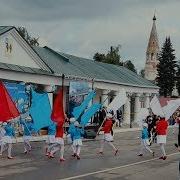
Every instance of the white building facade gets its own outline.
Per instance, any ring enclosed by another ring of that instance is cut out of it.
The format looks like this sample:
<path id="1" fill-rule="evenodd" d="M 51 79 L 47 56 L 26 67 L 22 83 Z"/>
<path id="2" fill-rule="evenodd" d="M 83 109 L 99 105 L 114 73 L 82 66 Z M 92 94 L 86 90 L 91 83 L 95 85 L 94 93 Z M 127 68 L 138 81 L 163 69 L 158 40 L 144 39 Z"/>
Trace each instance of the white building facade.
<path id="1" fill-rule="evenodd" d="M 64 100 L 65 104 L 67 104 L 67 98 L 70 81 L 79 80 L 85 80 L 96 90 L 97 94 L 93 102 L 104 102 L 103 106 L 107 106 L 110 102 L 117 94 L 120 90 L 125 89 L 127 97 L 127 101 L 123 107 L 123 124 L 131 124 L 132 120 L 137 121 L 136 117 L 141 108 L 144 107 L 148 108 L 151 96 L 158 93 L 158 87 L 123 67 L 96 62 L 82 58 L 80 58 L 62 53 L 57 52 L 47 47 L 42 48 L 40 47 L 31 47 L 19 34 L 15 27 L 4 26 L 0 26 L 0 79 L 3 81 L 14 82 L 18 83 L 22 82 L 28 85 L 32 84 L 37 87 L 40 85 L 44 87 L 44 91 L 48 92 L 51 105 L 53 104 L 53 93 L 54 95 L 53 87 L 61 87 L 63 82 L 65 95 Z"/>

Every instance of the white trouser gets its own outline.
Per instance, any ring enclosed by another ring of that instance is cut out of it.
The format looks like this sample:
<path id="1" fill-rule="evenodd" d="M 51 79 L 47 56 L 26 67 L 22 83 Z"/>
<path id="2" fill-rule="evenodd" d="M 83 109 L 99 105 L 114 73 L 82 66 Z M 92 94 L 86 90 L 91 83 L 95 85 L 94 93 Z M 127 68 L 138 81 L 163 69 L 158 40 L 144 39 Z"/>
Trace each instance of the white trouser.
<path id="1" fill-rule="evenodd" d="M 140 148 L 140 152 L 138 153 L 143 154 L 144 150 L 146 150 L 150 152 L 150 153 L 154 153 L 153 152 L 149 147 L 145 139 L 142 139 L 141 142 Z"/>
<path id="2" fill-rule="evenodd" d="M 164 149 L 164 144 L 162 143 L 160 143 L 160 148 L 163 156 L 166 156 L 165 147 Z"/>
<path id="3" fill-rule="evenodd" d="M 2 143 L 1 145 L 1 149 L 0 153 L 2 154 L 4 151 L 8 149 L 8 157 L 11 157 L 12 155 L 11 156 L 12 152 L 12 143 Z"/>
<path id="4" fill-rule="evenodd" d="M 114 149 L 112 150 L 117 150 L 117 149 L 113 144 L 113 143 L 109 141 L 105 141 L 104 139 L 100 141 L 101 146 L 100 147 L 100 152 L 103 152 L 105 142 L 107 142 L 109 145 L 110 146 Z"/>
<path id="5" fill-rule="evenodd" d="M 56 143 L 50 146 L 50 153 L 53 154 L 59 150 L 60 150 L 60 158 L 63 158 L 64 154 L 64 144 L 60 144 Z"/>
<path id="6" fill-rule="evenodd" d="M 31 147 L 30 142 L 28 139 L 24 139 L 24 151 L 26 152 L 27 151 L 31 151 Z"/>
<path id="7" fill-rule="evenodd" d="M 73 146 L 73 151 L 78 157 L 80 155 L 81 147 L 80 145 L 75 145 L 77 146 Z"/>
<path id="8" fill-rule="evenodd" d="M 76 149 L 72 144 L 71 147 L 73 151 L 74 154 L 76 154 Z"/>

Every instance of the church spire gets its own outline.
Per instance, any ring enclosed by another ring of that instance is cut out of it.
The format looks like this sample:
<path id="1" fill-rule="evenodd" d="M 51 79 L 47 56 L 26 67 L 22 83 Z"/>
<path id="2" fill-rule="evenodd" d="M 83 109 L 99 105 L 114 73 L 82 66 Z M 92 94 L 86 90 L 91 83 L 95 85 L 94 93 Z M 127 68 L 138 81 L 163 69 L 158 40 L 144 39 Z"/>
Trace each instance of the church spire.
<path id="1" fill-rule="evenodd" d="M 153 21 L 156 21 L 156 17 L 154 13 Z"/>
<path id="2" fill-rule="evenodd" d="M 157 32 L 156 27 L 156 17 L 154 13 L 153 22 L 153 23 L 150 35 L 148 44 L 146 53 L 146 57 L 145 74 L 145 78 L 147 78 L 149 80 L 154 80 L 156 78 L 157 70 L 156 65 L 157 67 L 158 61 L 159 45 Z"/>

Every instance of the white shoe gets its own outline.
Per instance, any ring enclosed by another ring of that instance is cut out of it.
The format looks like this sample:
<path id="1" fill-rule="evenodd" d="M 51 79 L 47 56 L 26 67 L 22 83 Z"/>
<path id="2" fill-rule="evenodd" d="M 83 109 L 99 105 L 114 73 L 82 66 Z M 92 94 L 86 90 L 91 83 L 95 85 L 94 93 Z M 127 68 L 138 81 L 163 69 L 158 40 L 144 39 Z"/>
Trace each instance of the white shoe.
<path id="1" fill-rule="evenodd" d="M 2 156 L 2 153 L 0 153 L 0 156 Z"/>

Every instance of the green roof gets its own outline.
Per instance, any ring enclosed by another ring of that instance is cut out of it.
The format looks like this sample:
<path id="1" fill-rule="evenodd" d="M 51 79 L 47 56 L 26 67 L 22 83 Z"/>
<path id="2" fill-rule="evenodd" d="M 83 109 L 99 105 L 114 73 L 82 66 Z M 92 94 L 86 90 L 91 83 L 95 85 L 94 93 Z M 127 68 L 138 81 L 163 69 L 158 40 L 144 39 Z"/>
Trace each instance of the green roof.
<path id="1" fill-rule="evenodd" d="M 0 26 L 0 35 L 1 35 L 10 30 L 14 28 L 13 26 Z"/>
<path id="2" fill-rule="evenodd" d="M 3 63 L 0 62 L 0 69 L 11 70 L 11 71 L 24 72 L 34 74 L 42 74 L 47 75 L 51 75 L 53 74 L 47 71 L 41 70 L 42 69 L 28 67 L 16 65 L 13 64 Z"/>
<path id="3" fill-rule="evenodd" d="M 139 76 L 135 73 L 131 71 L 124 67 L 105 63 L 98 62 L 93 60 L 75 56 L 59 52 L 57 52 L 47 47 L 35 47 L 34 45 L 33 49 L 41 59 L 51 71 L 52 72 L 49 72 L 34 68 L 30 68 L 2 63 L 0 63 L 0 68 L 3 69 L 9 69 L 15 71 L 19 71 L 32 73 L 47 74 L 56 75 L 60 75 L 64 74 L 66 76 L 70 76 L 89 79 L 95 79 L 95 81 L 109 82 L 114 83 L 131 86 L 141 87 L 154 88 L 159 88 L 151 82 Z M 16 28 L 13 26 L 0 26 L 0 35 L 4 34 L 5 33 L 14 28 Z"/>
<path id="4" fill-rule="evenodd" d="M 124 67 L 111 64 L 103 63 L 92 60 L 79 57 L 59 52 L 57 52 L 47 47 L 41 48 L 43 47 L 33 47 L 34 49 L 45 62 L 52 70 L 55 74 L 63 74 L 66 76 L 78 76 L 78 77 L 95 79 L 95 81 L 111 82 L 114 83 L 131 86 L 141 87 L 158 88 L 158 87 L 149 81 L 141 77 L 140 76 Z"/>

